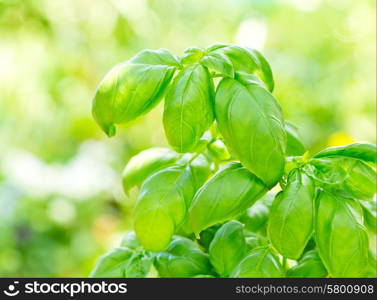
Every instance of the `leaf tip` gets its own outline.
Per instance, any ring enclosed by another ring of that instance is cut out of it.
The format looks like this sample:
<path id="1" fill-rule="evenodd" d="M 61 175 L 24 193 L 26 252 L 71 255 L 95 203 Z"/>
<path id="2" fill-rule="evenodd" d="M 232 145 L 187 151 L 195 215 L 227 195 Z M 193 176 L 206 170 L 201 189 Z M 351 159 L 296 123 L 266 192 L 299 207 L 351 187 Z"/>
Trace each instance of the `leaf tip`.
<path id="1" fill-rule="evenodd" d="M 108 137 L 112 137 L 115 136 L 116 132 L 116 127 L 112 124 L 110 125 L 104 129 L 105 132 Z"/>

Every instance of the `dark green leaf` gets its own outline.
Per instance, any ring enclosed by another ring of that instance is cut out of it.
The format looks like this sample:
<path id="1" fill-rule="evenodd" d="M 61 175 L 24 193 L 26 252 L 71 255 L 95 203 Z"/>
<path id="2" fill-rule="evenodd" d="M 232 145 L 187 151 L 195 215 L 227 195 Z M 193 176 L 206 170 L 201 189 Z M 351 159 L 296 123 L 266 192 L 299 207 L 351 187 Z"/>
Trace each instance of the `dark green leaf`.
<path id="1" fill-rule="evenodd" d="M 197 47 L 191 47 L 187 49 L 186 49 L 184 53 L 181 58 L 181 63 L 184 64 L 191 64 L 199 62 L 202 57 L 203 57 L 204 53 L 204 49 Z"/>

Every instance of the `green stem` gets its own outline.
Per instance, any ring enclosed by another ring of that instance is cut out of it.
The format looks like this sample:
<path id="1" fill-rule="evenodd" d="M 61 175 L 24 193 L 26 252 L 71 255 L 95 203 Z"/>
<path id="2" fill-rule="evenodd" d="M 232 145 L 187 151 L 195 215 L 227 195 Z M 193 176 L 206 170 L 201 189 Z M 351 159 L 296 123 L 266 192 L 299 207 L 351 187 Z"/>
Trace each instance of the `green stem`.
<path id="1" fill-rule="evenodd" d="M 285 271 L 287 271 L 288 268 L 287 259 L 284 255 L 283 257 L 282 264 Z"/>

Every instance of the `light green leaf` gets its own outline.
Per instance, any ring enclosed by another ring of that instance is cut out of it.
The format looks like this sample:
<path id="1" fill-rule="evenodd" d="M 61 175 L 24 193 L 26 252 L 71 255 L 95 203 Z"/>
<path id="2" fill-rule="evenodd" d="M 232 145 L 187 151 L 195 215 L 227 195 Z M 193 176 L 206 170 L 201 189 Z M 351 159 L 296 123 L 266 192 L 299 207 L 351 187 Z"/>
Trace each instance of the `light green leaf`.
<path id="1" fill-rule="evenodd" d="M 230 277 L 239 278 L 275 278 L 284 277 L 284 272 L 283 268 L 280 263 L 278 258 L 271 250 L 268 246 L 253 249 L 249 253 L 239 264 L 232 273 Z"/>
<path id="2" fill-rule="evenodd" d="M 232 62 L 223 54 L 214 52 L 215 53 L 209 53 L 202 57 L 200 61 L 201 64 L 206 67 L 211 71 L 213 71 L 220 74 L 224 76 L 232 77 L 233 79 L 234 75 L 234 71 Z"/>
<path id="3" fill-rule="evenodd" d="M 239 72 L 243 72 L 251 74 L 255 73 L 259 69 L 259 65 L 257 61 L 255 56 L 251 54 L 249 50 L 236 45 L 215 45 L 207 48 L 207 53 L 219 53 L 225 56 L 230 60 L 233 65 L 235 71 Z"/>
<path id="4" fill-rule="evenodd" d="M 332 156 L 331 157 L 327 157 L 311 159 L 305 170 L 317 183 L 321 185 L 324 189 L 340 195 L 344 197 L 355 198 L 355 199 L 371 201 L 376 192 L 376 171 L 366 163 L 358 159 L 348 157 Z"/>
<path id="5" fill-rule="evenodd" d="M 315 225 L 315 236 L 319 254 L 331 277 L 358 277 L 363 276 L 366 267 L 368 263 L 368 236 L 362 222 L 362 210 L 359 204 L 354 200 L 336 196 L 321 190 L 317 200 L 317 209 Z"/>
<path id="6" fill-rule="evenodd" d="M 296 265 L 291 268 L 287 271 L 287 277 L 292 278 L 323 278 L 327 276 L 327 271 L 320 258 L 316 250 L 311 250 L 306 252 Z"/>
<path id="7" fill-rule="evenodd" d="M 287 135 L 286 156 L 299 156 L 304 154 L 306 150 L 299 137 L 298 131 L 297 127 L 292 124 L 291 122 L 285 121 L 285 128 Z"/>
<path id="8" fill-rule="evenodd" d="M 139 240 L 146 250 L 155 251 L 162 251 L 167 248 L 176 229 L 184 221 L 187 210 L 187 203 L 190 203 L 195 192 L 195 188 L 190 170 L 185 167 L 179 167 L 175 166 L 164 169 L 154 174 L 145 181 L 141 188 L 135 210 L 135 218 L 134 225 L 137 236 Z"/>
<path id="9" fill-rule="evenodd" d="M 248 249 L 251 250 L 258 247 L 265 246 L 269 245 L 269 240 L 265 236 L 253 232 L 245 231 L 245 238 Z"/>
<path id="10" fill-rule="evenodd" d="M 243 225 L 236 221 L 230 221 L 221 226 L 221 227 L 216 233 L 210 245 L 209 250 L 209 256 L 211 264 L 213 265 L 217 273 L 223 277 L 227 277 L 241 260 L 245 256 L 247 249 L 246 243 L 243 231 Z"/>
<path id="11" fill-rule="evenodd" d="M 161 100 L 170 81 L 176 69 L 180 67 L 177 58 L 164 49 L 158 50 L 146 50 L 142 51 L 128 61 L 118 65 L 108 72 L 99 85 L 94 98 L 92 110 L 94 118 L 108 136 L 114 136 L 116 130 L 114 124 L 125 123 L 138 117 L 148 112 Z"/>
<path id="12" fill-rule="evenodd" d="M 202 185 L 208 178 L 211 173 L 211 165 L 207 158 L 203 155 L 198 155 L 187 167 L 191 174 L 192 183 L 195 191 L 199 189 Z M 178 235 L 188 236 L 192 234 L 193 230 L 190 223 L 187 214 L 184 220 L 181 224 L 176 231 Z M 186 202 L 187 209 L 189 209 L 191 205 L 192 198 L 185 198 L 190 201 Z M 192 157 L 192 155 L 188 155 L 188 157 Z"/>
<path id="13" fill-rule="evenodd" d="M 140 186 L 144 181 L 149 176 L 157 171 L 169 166 L 173 165 L 177 160 L 179 156 L 176 152 L 170 149 L 166 148 L 157 147 L 145 150 L 132 157 L 126 165 L 122 175 L 122 180 L 124 189 L 126 193 L 134 186 Z"/>
<path id="14" fill-rule="evenodd" d="M 202 186 L 196 194 L 192 203 L 189 214 L 190 222 L 195 233 L 198 235 L 200 231 L 212 225 L 232 219 L 240 215 L 258 199 L 264 195 L 267 191 L 265 186 L 256 176 L 251 173 L 239 163 L 230 163 L 222 170 L 218 172 L 208 181 Z"/>
<path id="15" fill-rule="evenodd" d="M 194 242 L 186 238 L 175 236 L 172 241 L 169 247 L 166 251 L 157 254 L 155 260 L 155 265 L 160 277 L 179 278 L 183 278 L 192 277 L 204 274 L 212 275 L 212 268 L 209 261 L 208 255 L 201 251 Z"/>
<path id="16" fill-rule="evenodd" d="M 213 104 L 214 86 L 208 70 L 199 64 L 194 64 L 181 71 L 173 81 L 166 96 L 164 109 L 163 120 L 165 132 L 169 143 L 177 152 L 189 152 L 194 148 L 204 133 L 212 123 L 214 119 Z"/>
<path id="17" fill-rule="evenodd" d="M 317 158 L 336 156 L 341 156 L 359 159 L 365 161 L 365 162 L 376 163 L 377 151 L 376 145 L 367 143 L 355 143 L 353 144 L 333 147 L 325 149 L 313 156 Z"/>
<path id="18" fill-rule="evenodd" d="M 135 251 L 125 247 L 120 247 L 114 249 L 110 252 L 100 257 L 94 269 L 90 275 L 90 277 L 118 278 L 136 278 L 145 277 L 148 273 L 150 269 L 152 262 L 152 258 L 147 253 L 139 251 Z"/>
<path id="19" fill-rule="evenodd" d="M 368 265 L 364 274 L 364 277 L 371 278 L 376 278 L 377 276 L 377 267 L 376 253 L 375 251 L 369 250 L 368 253 Z"/>
<path id="20" fill-rule="evenodd" d="M 267 61 L 260 52 L 254 49 L 244 48 L 239 46 L 233 45 L 215 45 L 207 48 L 207 53 L 212 54 L 220 54 L 228 58 L 232 64 L 235 72 L 242 72 L 258 76 L 261 80 L 266 88 L 270 91 L 272 91 L 274 87 L 274 82 L 272 73 L 271 68 Z M 230 72 L 227 76 L 231 75 Z"/>
<path id="21" fill-rule="evenodd" d="M 255 74 L 262 79 L 262 80 L 266 85 L 268 89 L 268 90 L 272 92 L 274 88 L 274 83 L 273 74 L 270 66 L 268 62 L 265 58 L 260 52 L 255 49 L 246 49 L 254 56 L 256 63 L 257 61 L 258 68 Z"/>
<path id="22" fill-rule="evenodd" d="M 217 139 L 209 144 L 208 145 L 208 150 L 210 154 L 211 155 L 217 160 L 222 161 L 230 160 L 231 156 L 223 141 L 219 139 Z"/>
<path id="23" fill-rule="evenodd" d="M 142 250 L 142 246 L 138 240 L 134 231 L 131 231 L 124 235 L 124 236 L 121 242 L 120 247 L 132 249 L 130 250 Z"/>
<path id="24" fill-rule="evenodd" d="M 203 184 L 209 177 L 212 171 L 211 170 L 211 163 L 206 156 L 202 155 L 198 155 L 188 166 L 191 172 L 194 185 L 196 190 L 200 188 Z M 188 207 L 191 205 L 191 201 L 190 203 L 187 203 Z"/>
<path id="25" fill-rule="evenodd" d="M 377 205 L 376 201 L 359 201 L 363 210 L 364 222 L 364 224 L 368 230 L 376 234 L 377 230 Z"/>
<path id="26" fill-rule="evenodd" d="M 197 241 L 202 248 L 206 251 L 208 252 L 209 247 L 217 231 L 218 231 L 222 224 L 216 224 L 200 232 L 199 238 Z"/>
<path id="27" fill-rule="evenodd" d="M 291 259 L 298 259 L 301 255 L 313 231 L 314 205 L 314 184 L 311 178 L 297 169 L 293 169 L 288 178 L 288 183 L 284 190 L 277 195 L 271 207 L 270 212 L 268 227 L 267 231 L 272 244 L 281 255 Z"/>
<path id="28" fill-rule="evenodd" d="M 201 48 L 197 47 L 190 47 L 185 50 L 184 53 L 181 57 L 181 63 L 184 64 L 191 64 L 199 62 L 202 57 L 203 57 L 205 50 Z"/>
<path id="29" fill-rule="evenodd" d="M 239 159 L 244 166 L 265 182 L 268 187 L 274 186 L 279 180 L 283 174 L 285 160 L 284 156 L 286 147 L 286 134 L 280 106 L 272 95 L 265 89 L 245 76 L 241 75 L 242 85 L 239 80 L 228 78 L 222 79 L 218 86 L 216 94 L 215 106 L 216 118 L 219 129 L 224 138 L 226 144 L 230 149 Z"/>

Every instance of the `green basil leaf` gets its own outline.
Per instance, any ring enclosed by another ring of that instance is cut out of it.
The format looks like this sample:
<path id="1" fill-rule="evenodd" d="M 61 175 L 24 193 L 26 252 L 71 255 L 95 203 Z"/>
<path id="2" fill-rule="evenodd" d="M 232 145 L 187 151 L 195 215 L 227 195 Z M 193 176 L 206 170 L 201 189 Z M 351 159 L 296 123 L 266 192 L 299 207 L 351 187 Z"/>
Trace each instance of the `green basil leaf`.
<path id="1" fill-rule="evenodd" d="M 195 191 L 199 189 L 208 178 L 211 173 L 211 165 L 207 158 L 203 155 L 200 155 L 194 159 L 187 167 L 190 171 L 192 183 Z M 176 230 L 177 234 L 184 236 L 190 236 L 193 232 L 192 228 L 187 215 L 186 214 L 185 218 L 181 224 Z M 191 205 L 192 198 L 187 198 L 188 202 L 185 203 L 188 210 Z M 191 153 L 188 157 L 192 157 Z"/>
<path id="2" fill-rule="evenodd" d="M 248 249 L 251 250 L 258 247 L 270 245 L 268 239 L 260 234 L 255 233 L 253 232 L 245 231 L 245 238 Z"/>
<path id="3" fill-rule="evenodd" d="M 154 174 L 145 181 L 141 188 L 135 210 L 135 222 L 134 224 L 136 233 L 139 240 L 146 250 L 155 251 L 162 251 L 167 248 L 174 233 L 177 227 L 184 221 L 189 204 L 195 192 L 195 187 L 192 179 L 192 175 L 189 168 L 173 166 L 162 170 Z"/>
<path id="4" fill-rule="evenodd" d="M 287 277 L 292 278 L 322 278 L 327 277 L 327 271 L 320 258 L 316 250 L 313 250 L 306 252 L 296 265 L 291 268 L 287 271 Z"/>
<path id="5" fill-rule="evenodd" d="M 270 209 L 271 204 L 273 200 L 274 196 L 272 193 L 268 193 L 259 200 L 246 211 L 246 213 L 239 218 L 240 222 L 245 225 L 245 229 L 251 232 L 255 232 L 264 231 L 268 220 Z"/>
<path id="6" fill-rule="evenodd" d="M 158 253 L 155 258 L 155 265 L 160 277 L 179 278 L 185 278 L 205 274 L 212 275 L 212 268 L 207 254 L 201 251 L 195 243 L 189 239 L 177 236 L 175 236 L 170 244 L 168 249 L 164 252 Z"/>
<path id="7" fill-rule="evenodd" d="M 234 45 L 215 45 L 207 48 L 207 54 L 220 54 L 228 58 L 232 64 L 234 71 L 238 72 L 242 72 L 255 75 L 259 77 L 262 81 L 264 86 L 270 91 L 272 91 L 274 87 L 274 82 L 272 73 L 271 68 L 267 61 L 260 52 L 254 49 L 245 48 Z M 228 76 L 232 74 L 225 74 Z"/>
<path id="8" fill-rule="evenodd" d="M 377 276 L 377 267 L 376 252 L 371 250 L 369 250 L 368 253 L 368 264 L 367 269 L 365 273 L 365 277 L 370 278 L 376 278 Z"/>
<path id="9" fill-rule="evenodd" d="M 142 246 L 138 240 L 136 235 L 135 232 L 131 231 L 124 235 L 124 236 L 121 242 L 120 247 L 132 249 L 130 250 L 142 250 Z"/>
<path id="10" fill-rule="evenodd" d="M 94 98 L 92 110 L 94 118 L 105 133 L 109 136 L 115 135 L 116 128 L 114 124 L 125 123 L 138 117 L 150 111 L 161 99 L 176 69 L 180 67 L 177 58 L 164 49 L 158 50 L 146 50 L 142 51 L 125 63 L 119 64 L 109 71 L 99 85 Z"/>
<path id="11" fill-rule="evenodd" d="M 249 253 L 239 264 L 232 273 L 230 277 L 239 278 L 271 278 L 284 277 L 284 272 L 283 268 L 280 263 L 278 258 L 271 250 L 268 246 L 253 249 Z"/>
<path id="12" fill-rule="evenodd" d="M 230 160 L 231 156 L 228 150 L 222 140 L 217 139 L 209 144 L 208 145 L 208 150 L 210 154 L 211 155 L 217 160 L 222 161 Z"/>
<path id="13" fill-rule="evenodd" d="M 181 63 L 184 64 L 191 64 L 199 62 L 200 60 L 203 56 L 205 52 L 204 49 L 197 47 L 189 47 L 191 48 L 187 48 L 181 58 Z"/>
<path id="14" fill-rule="evenodd" d="M 244 166 L 265 182 L 268 187 L 274 186 L 280 179 L 284 171 L 286 140 L 286 135 L 281 110 L 279 105 L 273 96 L 265 89 L 241 75 L 245 84 L 242 84 L 237 80 L 229 78 L 222 79 L 217 88 L 215 104 L 216 118 L 219 129 L 224 138 L 225 142 L 230 149 L 239 159 Z"/>
<path id="15" fill-rule="evenodd" d="M 232 271 L 238 264 L 246 254 L 247 248 L 245 239 L 243 231 L 243 225 L 236 221 L 230 221 L 221 226 L 221 227 L 216 233 L 210 245 L 209 250 L 209 256 L 211 264 L 213 265 L 217 273 L 224 277 L 229 276 Z"/>
<path id="16" fill-rule="evenodd" d="M 202 155 L 198 155 L 188 166 L 191 172 L 192 176 L 193 184 L 194 184 L 195 190 L 199 189 L 203 184 L 209 177 L 212 171 L 212 168 L 211 163 L 206 156 Z M 188 203 L 188 207 L 192 204 L 190 203 L 192 202 Z"/>
<path id="17" fill-rule="evenodd" d="M 149 176 L 157 171 L 169 166 L 173 165 L 177 160 L 179 156 L 176 152 L 170 149 L 166 148 L 157 147 L 145 150 L 132 157 L 127 164 L 123 172 L 122 177 L 123 186 L 126 193 L 134 186 L 140 186 L 144 181 Z"/>
<path id="18" fill-rule="evenodd" d="M 221 224 L 216 224 L 200 232 L 199 238 L 197 241 L 202 248 L 203 248 L 208 252 L 209 247 L 216 233 L 219 229 L 221 226 Z"/>
<path id="19" fill-rule="evenodd" d="M 192 203 L 189 213 L 190 222 L 196 235 L 202 230 L 212 225 L 230 220 L 240 215 L 258 199 L 268 191 L 265 186 L 256 176 L 251 173 L 239 163 L 230 163 L 222 170 L 218 172 L 198 190 Z"/>
<path id="20" fill-rule="evenodd" d="M 239 46 L 233 45 L 222 45 L 216 46 L 217 45 L 207 48 L 207 53 L 219 53 L 224 55 L 230 60 L 233 65 L 235 71 L 239 72 L 243 72 L 251 74 L 255 73 L 259 69 L 259 65 L 257 61 L 255 56 L 251 54 L 249 50 Z"/>
<path id="21" fill-rule="evenodd" d="M 317 199 L 317 209 L 315 225 L 315 236 L 319 254 L 331 277 L 358 277 L 363 275 L 368 262 L 368 235 L 362 223 L 362 211 L 360 206 L 356 201 L 331 194 L 322 190 Z"/>
<path id="22" fill-rule="evenodd" d="M 371 201 L 376 192 L 376 171 L 367 164 L 360 160 L 355 158 L 332 156 L 334 157 L 328 157 L 311 159 L 309 165 L 306 166 L 306 172 L 325 189 L 327 190 L 345 197 Z"/>
<path id="23" fill-rule="evenodd" d="M 346 157 L 355 158 L 365 161 L 365 162 L 376 163 L 377 152 L 376 145 L 371 144 L 367 143 L 356 143 L 348 145 L 342 146 L 338 146 L 325 149 L 313 156 L 316 158 L 335 156 L 342 156 Z"/>
<path id="24" fill-rule="evenodd" d="M 208 70 L 199 64 L 189 66 L 181 71 L 174 80 L 166 96 L 164 109 L 163 120 L 165 131 L 169 144 L 178 152 L 189 152 L 194 148 L 204 133 L 212 123 L 214 119 L 213 104 L 214 86 Z"/>
<path id="25" fill-rule="evenodd" d="M 285 128 L 287 135 L 286 155 L 289 156 L 299 156 L 304 154 L 306 150 L 299 137 L 298 130 L 296 126 L 295 126 L 291 123 L 287 121 L 285 121 Z"/>
<path id="26" fill-rule="evenodd" d="M 152 259 L 149 255 L 144 252 L 136 251 L 123 247 L 113 249 L 111 252 L 110 252 L 100 257 L 94 269 L 90 275 L 90 277 L 95 277 L 118 278 L 120 277 L 125 278 L 136 278 L 145 277 L 148 273 L 150 269 L 152 263 Z"/>
<path id="27" fill-rule="evenodd" d="M 293 169 L 288 178 L 288 183 L 285 189 L 277 195 L 271 206 L 268 227 L 268 234 L 272 244 L 280 254 L 291 259 L 298 259 L 301 255 L 313 231 L 314 205 L 314 185 L 312 179 L 298 169 Z"/>
<path id="28" fill-rule="evenodd" d="M 362 207 L 363 211 L 364 220 L 364 224 L 368 230 L 376 234 L 377 230 L 377 205 L 376 201 L 359 201 Z"/>
<path id="29" fill-rule="evenodd" d="M 234 71 L 232 62 L 225 55 L 221 53 L 209 53 L 201 58 L 200 63 L 211 71 L 213 71 L 220 74 L 224 76 L 232 77 L 233 79 L 234 75 Z"/>
<path id="30" fill-rule="evenodd" d="M 255 49 L 246 49 L 254 56 L 256 63 L 257 61 L 258 69 L 255 73 L 257 76 L 261 78 L 266 85 L 268 89 L 268 90 L 272 92 L 274 88 L 274 83 L 273 74 L 270 66 L 268 62 L 265 58 L 260 52 Z"/>

